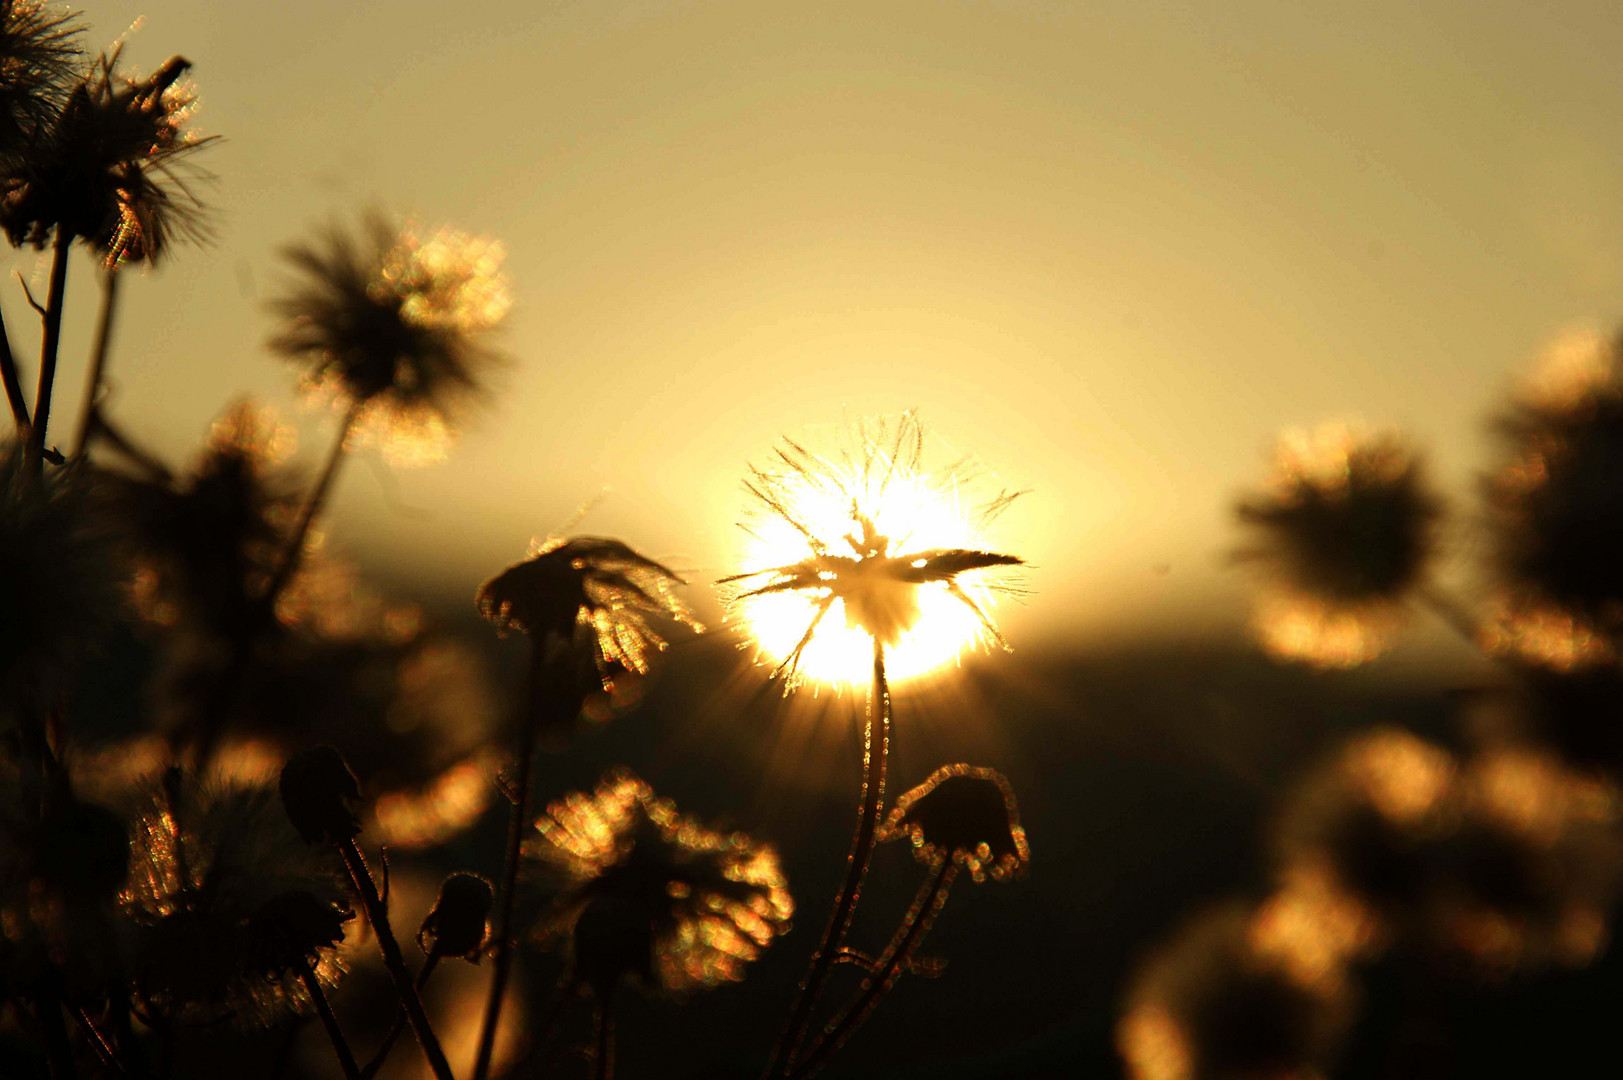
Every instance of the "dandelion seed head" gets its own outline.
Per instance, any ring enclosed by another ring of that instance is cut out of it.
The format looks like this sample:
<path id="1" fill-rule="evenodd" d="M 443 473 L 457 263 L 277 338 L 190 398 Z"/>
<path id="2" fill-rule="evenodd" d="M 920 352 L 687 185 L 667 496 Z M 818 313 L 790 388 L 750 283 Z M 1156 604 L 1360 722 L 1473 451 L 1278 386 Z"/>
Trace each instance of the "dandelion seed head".
<path id="1" fill-rule="evenodd" d="M 989 616 L 1003 574 L 1022 560 L 985 550 L 984 530 L 1013 497 L 1005 492 L 980 505 L 966 501 L 977 472 L 967 461 L 929 472 L 923 466 L 923 430 L 911 412 L 894 421 L 879 421 L 858 427 L 848 445 L 828 458 L 786 438 L 769 466 L 752 468 L 746 487 L 752 500 L 742 526 L 748 539 L 742 563 L 747 570 L 724 580 L 729 604 L 764 656 L 786 677 L 786 689 L 805 679 L 862 684 L 870 677 L 875 642 L 885 647 L 887 674 L 895 681 L 921 675 L 959 656 L 967 648 L 1003 643 Z"/>
<path id="2" fill-rule="evenodd" d="M 606 776 L 593 793 L 573 793 L 552 804 L 535 824 L 539 835 L 525 848 L 528 855 L 553 872 L 562 886 L 542 927 L 543 939 L 568 943 L 578 975 L 598 981 L 637 978 L 675 995 L 743 978 L 745 965 L 786 928 L 794 909 L 775 851 L 742 834 L 716 831 L 681 813 L 631 774 L 619 770 Z"/>

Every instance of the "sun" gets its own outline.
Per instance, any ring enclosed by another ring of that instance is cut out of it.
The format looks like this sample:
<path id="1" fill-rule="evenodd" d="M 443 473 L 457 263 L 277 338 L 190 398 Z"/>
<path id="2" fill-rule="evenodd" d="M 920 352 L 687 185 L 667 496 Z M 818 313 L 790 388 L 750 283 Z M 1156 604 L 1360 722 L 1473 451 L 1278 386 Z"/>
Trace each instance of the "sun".
<path id="1" fill-rule="evenodd" d="M 876 640 L 881 645 L 891 681 L 918 677 L 957 659 L 967 649 L 1003 643 L 988 615 L 1004 583 L 987 573 L 1020 564 L 1019 558 L 985 551 L 985 527 L 1012 497 L 1003 493 L 986 505 L 969 505 L 964 498 L 975 468 L 963 462 L 931 474 L 920 469 L 922 438 L 917 421 L 910 413 L 894 424 L 874 424 L 856 434 L 854 447 L 833 458 L 819 457 L 792 440 L 783 440 L 771 469 L 754 469 L 747 486 L 752 495 L 743 565 L 749 569 L 729 579 L 735 616 L 746 626 L 761 655 L 791 681 L 865 685 L 872 676 Z"/>

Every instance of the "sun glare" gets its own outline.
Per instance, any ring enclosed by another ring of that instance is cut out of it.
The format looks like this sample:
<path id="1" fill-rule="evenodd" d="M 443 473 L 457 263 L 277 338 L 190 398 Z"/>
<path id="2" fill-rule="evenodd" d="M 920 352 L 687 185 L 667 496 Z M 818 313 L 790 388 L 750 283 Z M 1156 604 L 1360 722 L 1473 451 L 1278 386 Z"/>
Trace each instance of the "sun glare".
<path id="1" fill-rule="evenodd" d="M 920 470 L 918 422 L 908 415 L 898 425 L 860 433 L 858 452 L 829 461 L 787 440 L 774 472 L 756 470 L 749 487 L 762 505 L 745 526 L 748 537 L 743 563 L 749 569 L 733 581 L 764 586 L 735 592 L 735 609 L 767 662 L 792 668 L 791 679 L 865 686 L 872 675 L 874 638 L 885 645 L 887 676 L 894 681 L 917 677 L 958 658 L 965 649 L 1000 641 L 987 616 L 995 594 L 981 571 L 1019 562 L 984 552 L 983 526 L 1008 502 L 1003 495 L 987 507 L 965 505 L 962 488 L 971 475 L 962 464 L 933 474 Z"/>

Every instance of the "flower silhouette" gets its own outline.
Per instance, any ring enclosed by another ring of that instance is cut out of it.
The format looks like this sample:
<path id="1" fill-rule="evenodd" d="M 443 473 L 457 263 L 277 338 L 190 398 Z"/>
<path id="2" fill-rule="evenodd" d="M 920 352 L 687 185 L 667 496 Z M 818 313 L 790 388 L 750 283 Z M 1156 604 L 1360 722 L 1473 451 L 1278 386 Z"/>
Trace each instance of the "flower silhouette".
<path id="1" fill-rule="evenodd" d="M 304 369 L 303 385 L 352 414 L 350 436 L 357 442 L 377 441 L 394 457 L 436 453 L 447 438 L 459 407 L 482 391 L 488 371 L 503 360 L 489 339 L 511 305 L 506 280 L 499 270 L 505 252 L 497 241 L 444 229 L 425 239 L 374 212 L 363 221 L 358 238 L 335 226 L 315 243 L 293 245 L 282 253 L 300 277 L 272 307 L 287 321 L 270 343 L 273 350 Z"/>
<path id="2" fill-rule="evenodd" d="M 77 38 L 81 31 L 73 15 L 39 0 L 0 0 L 0 161 L 8 164 L 18 155 L 26 153 L 66 95 L 78 55 Z"/>
<path id="3" fill-rule="evenodd" d="M 717 832 L 678 812 L 670 801 L 657 798 L 649 786 L 623 770 L 607 774 L 592 794 L 574 793 L 551 805 L 535 825 L 540 834 L 527 845 L 527 853 L 562 884 L 541 924 L 542 939 L 563 945 L 570 958 L 573 982 L 604 996 L 623 978 L 677 994 L 743 978 L 743 967 L 785 929 L 794 908 L 774 850 L 741 834 Z"/>
<path id="4" fill-rule="evenodd" d="M 1024 872 L 1029 862 L 1029 848 L 1009 781 L 993 769 L 957 764 L 938 768 L 924 783 L 899 796 L 878 838 L 882 840 L 909 838 L 917 860 L 933 864 L 945 859 L 963 868 L 979 883 L 989 876 L 1000 881 Z"/>

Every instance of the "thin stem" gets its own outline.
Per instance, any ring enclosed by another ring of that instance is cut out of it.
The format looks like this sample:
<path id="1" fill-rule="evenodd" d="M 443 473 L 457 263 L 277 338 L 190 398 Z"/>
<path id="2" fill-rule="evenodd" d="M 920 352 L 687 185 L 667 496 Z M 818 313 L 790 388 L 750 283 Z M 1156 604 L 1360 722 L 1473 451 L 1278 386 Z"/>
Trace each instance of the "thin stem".
<path id="1" fill-rule="evenodd" d="M 345 443 L 359 415 L 362 403 L 358 401 L 350 404 L 317 482 L 307 499 L 294 529 L 290 535 L 280 562 L 265 591 L 262 602 L 268 614 L 274 611 L 275 603 L 302 562 L 304 548 L 311 526 L 324 505 L 345 455 Z"/>
<path id="2" fill-rule="evenodd" d="M 360 1074 L 354 1055 L 339 1025 L 317 975 L 308 962 L 301 962 L 300 967 L 300 976 L 316 1007 L 318 1013 L 333 1046 L 346 1080 L 359 1080 Z"/>
<path id="3" fill-rule="evenodd" d="M 75 1019 L 84 1032 L 94 1053 L 104 1066 L 120 1076 L 127 1076 L 128 1072 L 119 1060 L 111 1042 L 101 1031 L 85 1008 L 81 1006 L 74 1006 L 72 1010 Z"/>
<path id="4" fill-rule="evenodd" d="M 408 1025 L 408 1018 L 403 1010 L 398 1016 L 383 1042 L 372 1059 L 361 1072 L 361 1080 L 371 1080 L 383 1066 L 393 1047 Z M 414 984 L 420 995 L 429 978 L 438 965 L 439 958 L 438 954 L 430 954 L 419 971 Z"/>
<path id="5" fill-rule="evenodd" d="M 594 1040 L 594 1051 L 590 1076 L 592 1080 L 612 1080 L 614 1069 L 614 992 L 612 988 L 604 991 L 596 1010 Z"/>
<path id="6" fill-rule="evenodd" d="M 19 437 L 26 439 L 31 425 L 27 406 L 22 389 L 19 373 L 9 340 L 9 335 L 4 324 L 3 312 L 0 312 L 0 378 L 4 383 L 5 390 Z"/>
<path id="7" fill-rule="evenodd" d="M 494 927 L 494 956 L 493 969 L 477 1052 L 473 1080 L 487 1080 L 489 1073 L 504 995 L 513 959 L 512 938 L 522 841 L 528 826 L 528 806 L 534 757 L 542 712 L 547 703 L 540 700 L 545 660 L 541 659 L 549 643 L 536 640 L 531 647 L 538 652 L 531 665 L 531 705 L 525 712 L 519 746 L 517 783 L 509 826 L 498 912 Z"/>
<path id="8" fill-rule="evenodd" d="M 381 899 L 364 858 L 354 840 L 350 839 L 340 844 L 340 850 L 375 933 L 385 965 L 394 982 L 398 996 L 437 1080 L 454 1080 L 438 1040 L 428 1020 L 412 978 L 406 967 L 397 941 L 392 931 L 386 906 Z"/>
<path id="9" fill-rule="evenodd" d="M 811 962 L 807 976 L 768 1073 L 769 1077 L 788 1076 L 853 917 L 872 852 L 883 795 L 890 740 L 891 708 L 882 642 L 873 640 L 873 674 L 865 729 L 863 794 L 846 877 L 823 936 Z"/>
<path id="10" fill-rule="evenodd" d="M 54 243 L 47 302 L 44 312 L 40 371 L 34 411 L 34 421 L 30 430 L 29 450 L 37 469 L 43 459 L 57 362 L 68 259 L 72 237 L 58 226 Z"/>
<path id="11" fill-rule="evenodd" d="M 73 457 L 83 453 L 90 437 L 96 430 L 97 406 L 104 379 L 114 313 L 116 308 L 119 284 L 122 274 L 110 268 L 106 273 L 105 287 L 93 346 L 90 370 L 87 379 L 79 429 Z"/>
<path id="12" fill-rule="evenodd" d="M 790 1075 L 793 1080 L 803 1080 L 812 1076 L 863 1022 L 894 983 L 943 906 L 957 868 L 950 858 L 943 858 L 934 873 L 927 879 L 884 955 L 880 959 L 873 974 L 863 984 L 857 996 L 835 1020 Z"/>

